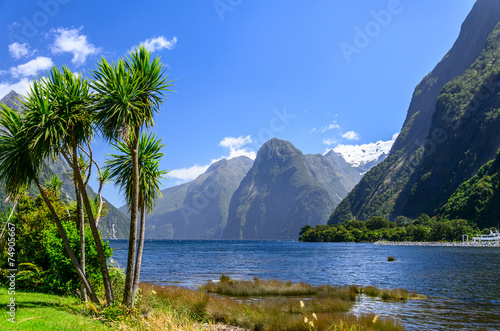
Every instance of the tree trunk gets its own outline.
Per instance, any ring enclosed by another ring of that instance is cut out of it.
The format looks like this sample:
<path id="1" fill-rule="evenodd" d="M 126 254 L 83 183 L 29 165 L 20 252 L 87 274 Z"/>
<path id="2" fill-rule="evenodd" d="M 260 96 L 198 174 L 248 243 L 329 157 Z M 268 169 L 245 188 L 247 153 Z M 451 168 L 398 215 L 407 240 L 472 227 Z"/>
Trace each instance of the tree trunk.
<path id="1" fill-rule="evenodd" d="M 86 273 L 85 268 L 86 268 L 85 245 L 85 217 L 83 207 L 82 200 L 80 192 L 77 187 L 77 183 L 75 181 L 75 186 L 77 197 L 77 209 L 78 225 L 80 236 L 81 263 L 82 270 L 85 276 Z M 81 288 L 82 297 L 81 295 L 82 301 L 86 302 L 87 300 L 86 292 L 85 288 L 82 283 L 82 290 Z"/>
<path id="2" fill-rule="evenodd" d="M 82 270 L 80 265 L 67 237 L 66 232 L 59 218 L 45 192 L 38 180 L 35 176 L 34 180 L 41 194 L 44 201 L 52 215 L 54 220 L 55 221 L 61 236 L 66 249 L 68 253 L 73 265 L 81 281 L 84 285 L 89 295 L 91 301 L 95 303 L 100 303 L 95 293 Z"/>
<path id="3" fill-rule="evenodd" d="M 84 226 L 85 224 L 85 220 L 81 196 L 80 191 L 75 177 L 73 175 L 73 179 L 75 190 L 77 206 L 77 226 L 80 236 L 80 250 L 81 254 L 80 263 L 82 270 L 83 274 L 86 275 L 85 256 L 85 230 Z M 82 282 L 81 287 L 81 299 L 83 302 L 87 302 L 86 290 Z M 73 153 L 73 164 L 77 166 L 80 173 L 80 166 L 79 168 L 78 158 L 74 150 Z"/>
<path id="4" fill-rule="evenodd" d="M 129 245 L 128 252 L 126 276 L 124 292 L 123 302 L 128 308 L 132 308 L 132 291 L 134 279 L 137 239 L 137 230 L 139 202 L 139 171 L 138 156 L 139 134 L 139 128 L 134 128 L 136 129 L 132 148 L 130 148 L 131 154 L 133 174 L 132 175 L 132 195 L 131 200 L 132 204 L 131 209 L 131 217 L 129 239 Z"/>
<path id="5" fill-rule="evenodd" d="M 104 249 L 100 235 L 96 225 L 91 206 L 86 190 L 81 174 L 78 170 L 78 166 L 72 164 L 65 152 L 63 152 L 62 155 L 73 170 L 74 175 L 77 181 L 78 185 L 87 214 L 92 234 L 95 242 L 99 260 L 101 272 L 103 277 L 103 282 L 105 293 L 106 300 L 108 305 L 112 304 L 113 300 L 113 295 L 111 283 L 108 270 L 106 257 L 104 253 Z M 76 148 L 76 144 L 74 144 L 73 148 Z"/>
<path id="6" fill-rule="evenodd" d="M 0 234 L 0 245 L 4 244 L 3 243 L 3 237 L 5 230 L 6 229 L 9 222 L 14 212 L 17 205 L 18 199 L 18 197 L 16 197 L 15 201 L 10 214 L 4 225 Z"/>
<path id="7" fill-rule="evenodd" d="M 135 270 L 133 287 L 132 292 L 132 305 L 134 305 L 136 295 L 140 281 L 140 273 L 142 261 L 142 256 L 144 244 L 145 232 L 145 226 L 146 208 L 144 200 L 144 197 L 142 197 L 141 206 L 140 232 L 139 233 L 139 242 L 137 251 L 137 255 L 135 265 Z"/>

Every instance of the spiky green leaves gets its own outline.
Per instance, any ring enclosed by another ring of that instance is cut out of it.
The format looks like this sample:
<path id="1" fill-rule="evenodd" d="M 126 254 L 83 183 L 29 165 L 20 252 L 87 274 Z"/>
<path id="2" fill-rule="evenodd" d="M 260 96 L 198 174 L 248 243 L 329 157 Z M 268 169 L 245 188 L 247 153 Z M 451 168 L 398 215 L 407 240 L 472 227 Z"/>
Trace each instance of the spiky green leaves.
<path id="1" fill-rule="evenodd" d="M 122 139 L 126 142 L 132 141 L 139 132 L 142 127 L 148 128 L 154 125 L 154 114 L 158 111 L 161 104 L 164 91 L 170 91 L 166 88 L 172 86 L 170 81 L 166 81 L 163 71 L 163 66 L 158 57 L 151 58 L 151 54 L 143 46 L 133 52 L 125 59 L 120 59 L 117 63 L 109 62 L 103 58 L 97 65 L 97 70 L 93 72 L 94 79 L 92 86 L 96 93 L 97 125 L 107 140 L 117 140 Z"/>
<path id="2" fill-rule="evenodd" d="M 160 151 L 163 146 L 160 139 L 156 139 L 155 135 L 151 134 L 142 133 L 139 142 L 139 150 L 138 154 L 139 168 L 139 200 L 144 203 L 149 213 L 154 206 L 156 201 L 161 195 L 160 189 L 161 181 L 168 171 L 160 170 L 160 160 L 163 155 Z M 131 152 L 127 144 L 119 142 L 112 146 L 119 153 L 110 155 L 110 159 L 107 162 L 109 172 L 109 177 L 114 180 L 116 185 L 124 192 L 128 203 L 130 205 L 132 190 L 132 163 Z"/>
<path id="3" fill-rule="evenodd" d="M 63 67 L 62 71 L 54 67 L 49 73 L 47 77 L 35 80 L 23 103 L 26 115 L 26 127 L 33 139 L 31 143 L 34 153 L 40 158 L 56 154 L 67 149 L 74 144 L 78 145 L 92 137 L 92 121 L 93 113 L 90 90 L 87 80 L 82 79 L 81 75 L 75 76 L 67 67 Z"/>
<path id="4" fill-rule="evenodd" d="M 0 183 L 11 196 L 17 196 L 29 187 L 33 181 L 35 176 L 42 166 L 42 162 L 34 162 L 34 157 L 29 145 L 30 140 L 25 131 L 22 117 L 18 112 L 2 104 L 0 110 Z"/>

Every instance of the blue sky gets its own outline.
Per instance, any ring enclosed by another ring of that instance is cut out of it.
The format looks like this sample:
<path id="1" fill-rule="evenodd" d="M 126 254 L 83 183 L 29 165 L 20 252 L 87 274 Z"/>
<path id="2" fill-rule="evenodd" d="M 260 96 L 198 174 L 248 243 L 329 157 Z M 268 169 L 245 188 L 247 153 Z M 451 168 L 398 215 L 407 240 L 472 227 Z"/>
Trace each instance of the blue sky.
<path id="1" fill-rule="evenodd" d="M 394 135 L 401 129 L 414 88 L 424 76 L 430 72 L 452 46 L 459 33 L 461 24 L 474 4 L 475 0 L 358 0 L 287 0 L 259 1 L 239 0 L 97 1 L 55 0 L 27 1 L 0 0 L 0 98 L 12 89 L 22 93 L 33 78 L 43 73 L 52 65 L 65 66 L 88 77 L 101 56 L 113 61 L 124 56 L 136 45 L 145 44 L 164 61 L 170 79 L 175 79 L 174 92 L 169 93 L 157 117 L 155 130 L 165 145 L 162 166 L 172 172 L 165 186 L 171 186 L 194 177 L 215 160 L 236 155 L 254 156 L 260 146 L 271 137 L 288 140 L 305 153 L 322 153 L 333 147 L 344 152 L 353 146 L 383 141 L 389 147 Z M 107 144 L 96 139 L 93 146 L 102 164 L 109 149 Z M 114 205 L 122 205 L 121 197 L 111 184 L 103 192 Z"/>

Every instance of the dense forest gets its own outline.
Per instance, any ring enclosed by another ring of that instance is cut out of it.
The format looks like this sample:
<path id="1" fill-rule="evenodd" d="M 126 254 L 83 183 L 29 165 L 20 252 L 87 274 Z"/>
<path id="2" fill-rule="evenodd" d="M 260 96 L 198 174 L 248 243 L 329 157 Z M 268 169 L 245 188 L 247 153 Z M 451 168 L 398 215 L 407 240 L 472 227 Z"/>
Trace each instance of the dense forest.
<path id="1" fill-rule="evenodd" d="M 350 220 L 341 224 L 331 225 L 319 225 L 314 228 L 308 225 L 304 226 L 301 231 L 299 240 L 306 242 L 374 242 L 382 240 L 404 242 L 402 241 L 425 242 L 450 241 L 462 241 L 462 235 L 468 235 L 470 239 L 474 235 L 480 233 L 488 233 L 490 229 L 479 229 L 474 222 L 469 221 L 462 219 L 457 219 L 444 221 L 437 218 L 423 214 L 414 220 L 409 219 L 403 216 L 397 217 L 394 223 L 382 217 L 373 217 L 366 221 L 354 220 Z"/>

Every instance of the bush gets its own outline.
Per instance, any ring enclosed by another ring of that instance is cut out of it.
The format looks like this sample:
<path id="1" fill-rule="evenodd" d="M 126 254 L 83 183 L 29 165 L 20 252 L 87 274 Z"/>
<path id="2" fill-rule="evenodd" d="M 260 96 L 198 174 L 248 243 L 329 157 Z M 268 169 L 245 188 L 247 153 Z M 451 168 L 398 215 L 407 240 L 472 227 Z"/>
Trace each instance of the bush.
<path id="1" fill-rule="evenodd" d="M 16 225 L 16 250 L 15 259 L 18 264 L 20 277 L 17 285 L 19 289 L 34 290 L 45 293 L 62 294 L 74 294 L 80 287 L 80 281 L 72 264 L 55 223 L 45 204 L 40 197 L 22 196 L 19 201 L 17 212 L 10 222 Z M 91 285 L 98 291 L 102 283 L 102 279 L 97 252 L 90 229 L 87 225 L 85 229 L 86 253 L 86 275 Z M 70 244 L 76 255 L 80 260 L 80 238 L 74 217 L 68 217 L 68 206 L 51 195 L 52 203 L 61 220 Z M 7 269 L 7 248 L 4 244 L 0 252 L 0 267 Z M 106 258 L 111 257 L 112 253 L 106 242 L 104 246 Z M 5 275 L 0 275 L 3 284 L 6 280 Z"/>

